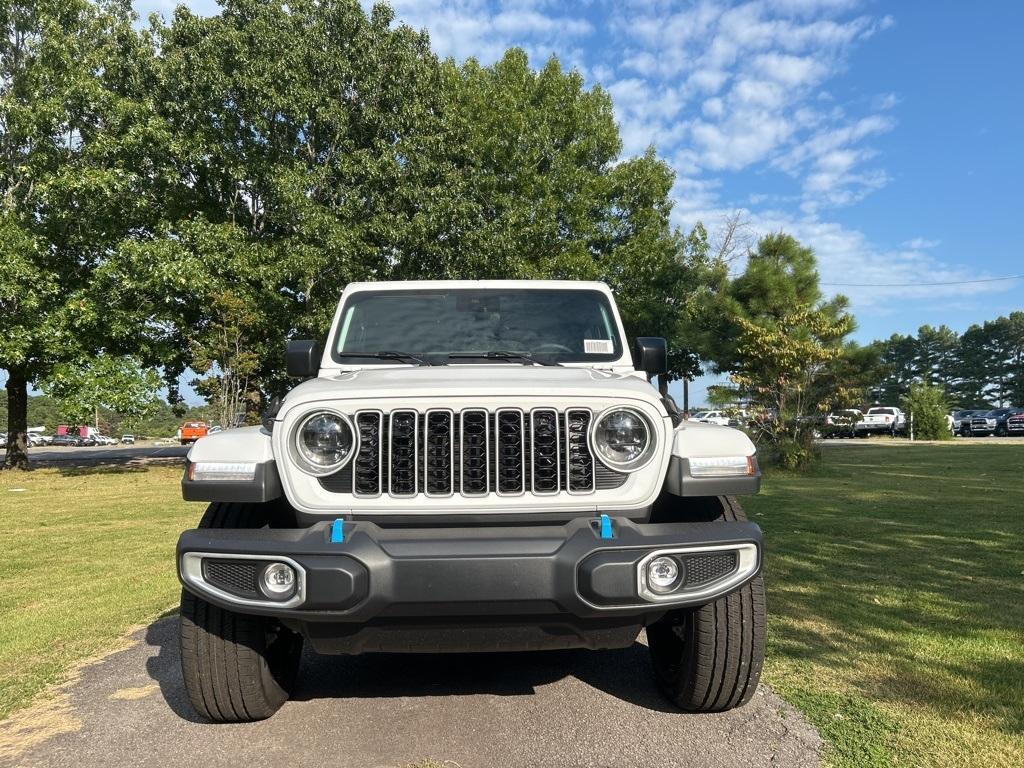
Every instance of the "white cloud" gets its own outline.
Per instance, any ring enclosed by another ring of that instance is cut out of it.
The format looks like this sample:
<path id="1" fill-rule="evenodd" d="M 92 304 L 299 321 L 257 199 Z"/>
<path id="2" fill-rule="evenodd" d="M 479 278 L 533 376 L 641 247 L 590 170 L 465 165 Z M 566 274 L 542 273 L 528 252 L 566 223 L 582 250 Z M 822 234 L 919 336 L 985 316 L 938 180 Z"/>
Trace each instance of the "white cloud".
<path id="1" fill-rule="evenodd" d="M 965 298 L 962 285 L 934 285 L 991 277 L 975 266 L 950 264 L 924 252 L 939 245 L 937 241 L 915 238 L 896 247 L 889 247 L 872 242 L 864 233 L 833 222 L 825 222 L 809 216 L 795 216 L 783 210 L 741 209 L 742 217 L 748 221 L 750 230 L 757 234 L 782 231 L 813 247 L 817 256 L 821 281 L 825 295 L 843 294 L 849 298 L 855 315 L 866 317 L 889 315 L 895 303 L 903 307 L 912 302 L 921 307 L 945 307 L 949 300 Z M 711 226 L 734 210 L 714 205 L 704 208 L 681 205 L 674 212 L 674 220 L 687 229 L 699 220 Z M 1005 291 L 1008 285 L 1002 283 L 979 283 L 972 285 L 972 297 Z M 742 270 L 744 265 L 741 259 L 734 269 Z"/>
<path id="2" fill-rule="evenodd" d="M 906 241 L 900 245 L 902 248 L 915 251 L 923 250 L 927 250 L 938 247 L 941 243 L 941 241 L 919 237 Z"/>

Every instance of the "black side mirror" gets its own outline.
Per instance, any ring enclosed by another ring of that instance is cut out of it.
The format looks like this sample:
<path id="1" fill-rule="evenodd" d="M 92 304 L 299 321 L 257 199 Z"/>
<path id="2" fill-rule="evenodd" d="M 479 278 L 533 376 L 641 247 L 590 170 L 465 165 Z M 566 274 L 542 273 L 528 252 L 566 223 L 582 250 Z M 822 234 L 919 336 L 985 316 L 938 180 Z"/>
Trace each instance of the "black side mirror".
<path id="1" fill-rule="evenodd" d="M 667 351 L 667 343 L 664 338 L 656 337 L 638 337 L 634 340 L 633 351 L 633 360 L 635 368 L 643 371 L 647 374 L 648 378 L 665 374 L 668 370 Z"/>
<path id="2" fill-rule="evenodd" d="M 322 352 L 319 342 L 315 340 L 293 340 L 288 342 L 286 354 L 286 369 L 288 377 L 299 378 L 309 378 L 317 375 L 319 369 Z"/>

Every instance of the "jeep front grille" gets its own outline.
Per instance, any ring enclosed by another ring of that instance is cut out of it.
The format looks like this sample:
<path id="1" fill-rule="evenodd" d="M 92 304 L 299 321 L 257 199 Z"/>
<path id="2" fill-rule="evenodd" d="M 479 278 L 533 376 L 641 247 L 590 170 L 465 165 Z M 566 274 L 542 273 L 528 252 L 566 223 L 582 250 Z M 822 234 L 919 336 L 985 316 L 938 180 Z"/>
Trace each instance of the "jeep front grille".
<path id="1" fill-rule="evenodd" d="M 516 408 L 483 409 L 470 408 L 457 411 L 448 409 L 378 411 L 357 411 L 354 420 L 361 440 L 355 459 L 339 472 L 320 479 L 322 487 L 334 493 L 350 493 L 359 498 L 371 498 L 384 495 L 409 498 L 422 494 L 429 497 L 507 495 L 553 495 L 562 492 L 583 494 L 620 487 L 628 477 L 595 461 L 586 439 L 592 417 L 590 409 L 572 408 L 562 411 L 551 408 L 536 408 L 527 412 Z"/>

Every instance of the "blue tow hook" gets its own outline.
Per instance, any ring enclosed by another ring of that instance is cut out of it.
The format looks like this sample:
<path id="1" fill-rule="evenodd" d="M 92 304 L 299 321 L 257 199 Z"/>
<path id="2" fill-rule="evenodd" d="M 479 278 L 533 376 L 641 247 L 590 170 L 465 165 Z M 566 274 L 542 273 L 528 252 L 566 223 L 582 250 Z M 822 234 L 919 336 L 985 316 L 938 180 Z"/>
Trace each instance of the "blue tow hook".
<path id="1" fill-rule="evenodd" d="M 330 543 L 343 543 L 345 539 L 344 524 L 344 520 L 340 518 L 333 520 L 330 538 Z"/>
<path id="2" fill-rule="evenodd" d="M 599 531 L 601 539 L 613 539 L 614 535 L 611 518 L 606 514 L 601 514 L 599 517 Z"/>

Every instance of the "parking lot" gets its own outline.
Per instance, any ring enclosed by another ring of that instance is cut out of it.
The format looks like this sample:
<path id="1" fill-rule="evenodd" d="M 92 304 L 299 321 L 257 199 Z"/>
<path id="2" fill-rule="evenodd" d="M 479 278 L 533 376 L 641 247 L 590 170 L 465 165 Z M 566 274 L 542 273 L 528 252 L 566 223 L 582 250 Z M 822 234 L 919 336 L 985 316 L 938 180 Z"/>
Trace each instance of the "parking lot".
<path id="1" fill-rule="evenodd" d="M 911 440 L 907 437 L 885 437 L 853 438 L 820 438 L 816 440 L 816 444 L 824 446 L 848 445 L 863 446 L 869 446 L 890 445 L 895 446 L 918 445 L 1012 445 L 1016 444 L 1024 445 L 1024 437 L 1016 436 L 1003 437 L 999 436 L 977 437 L 967 438 L 958 436 L 950 440 L 941 441 Z"/>
<path id="2" fill-rule="evenodd" d="M 144 444 L 85 447 L 60 447 L 42 446 L 29 449 L 30 460 L 33 464 L 44 465 L 83 465 L 101 463 L 123 463 L 156 459 L 167 459 L 184 458 L 189 447 L 175 444 L 147 443 Z"/>

